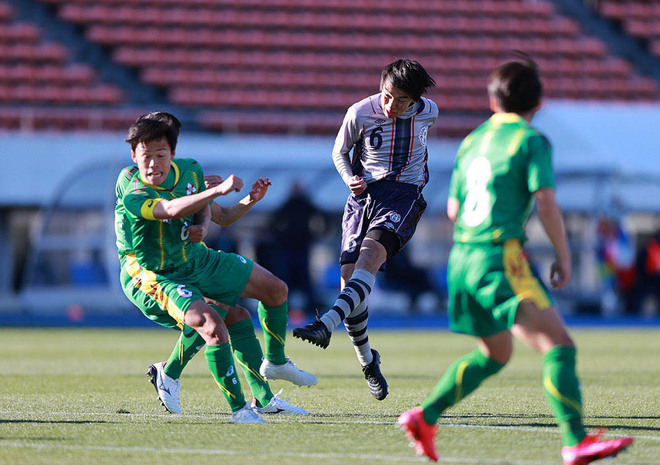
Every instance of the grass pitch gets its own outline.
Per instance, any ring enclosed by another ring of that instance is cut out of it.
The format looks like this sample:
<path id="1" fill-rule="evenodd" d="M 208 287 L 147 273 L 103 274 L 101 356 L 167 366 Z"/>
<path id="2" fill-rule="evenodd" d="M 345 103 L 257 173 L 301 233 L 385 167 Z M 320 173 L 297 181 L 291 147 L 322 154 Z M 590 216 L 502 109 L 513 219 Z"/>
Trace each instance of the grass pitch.
<path id="1" fill-rule="evenodd" d="M 452 360 L 474 348 L 473 339 L 443 331 L 370 331 L 370 341 L 382 355 L 382 370 L 390 385 L 390 395 L 381 403 L 371 397 L 345 332 L 336 333 L 329 348 L 325 351 L 289 336 L 287 354 L 301 367 L 319 376 L 319 385 L 302 389 L 280 380 L 271 384 L 274 392 L 284 387 L 282 397 L 312 412 L 310 416 L 265 416 L 268 425 L 231 425 L 229 408 L 211 378 L 201 353 L 189 364 L 182 378 L 181 402 L 184 415 L 165 414 L 144 372 L 150 363 L 167 358 L 177 336 L 172 331 L 120 329 L 0 329 L 0 464 L 161 464 L 166 463 L 279 464 L 404 464 L 427 462 L 416 455 L 395 423 L 399 413 L 422 402 Z M 437 446 L 443 463 L 537 465 L 560 464 L 560 436 L 541 388 L 541 356 L 518 344 L 511 364 L 441 419 Z M 578 370 L 583 386 L 586 425 L 590 428 L 606 426 L 610 435 L 636 435 L 634 446 L 607 464 L 660 464 L 660 329 L 576 329 L 572 333 L 578 345 Z M 249 399 L 247 382 L 242 384 Z"/>

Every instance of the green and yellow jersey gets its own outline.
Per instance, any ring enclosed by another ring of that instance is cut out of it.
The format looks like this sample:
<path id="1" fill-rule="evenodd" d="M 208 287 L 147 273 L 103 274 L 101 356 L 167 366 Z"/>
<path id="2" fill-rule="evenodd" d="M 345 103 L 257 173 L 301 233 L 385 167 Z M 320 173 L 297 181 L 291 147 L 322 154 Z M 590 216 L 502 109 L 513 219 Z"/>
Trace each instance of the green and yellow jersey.
<path id="1" fill-rule="evenodd" d="M 119 256 L 121 257 L 133 251 L 131 235 L 131 225 L 126 213 L 123 203 L 123 197 L 129 186 L 131 180 L 135 174 L 139 172 L 137 165 L 132 165 L 123 169 L 117 179 L 115 191 L 116 195 L 115 218 L 115 227 L 116 243 Z"/>
<path id="2" fill-rule="evenodd" d="M 154 186 L 143 181 L 136 166 L 129 166 L 120 173 L 116 186 L 117 201 L 115 211 L 115 227 L 118 251 L 120 256 L 130 252 L 134 253 L 139 264 L 150 271 L 157 272 L 175 269 L 188 262 L 200 247 L 206 248 L 203 244 L 190 242 L 187 227 L 193 224 L 193 215 L 181 219 L 171 220 L 158 220 L 153 215 L 153 208 L 163 199 L 170 200 L 203 191 L 205 188 L 202 169 L 196 161 L 191 159 L 179 159 L 172 162 L 172 167 L 165 182 L 159 186 Z"/>
<path id="3" fill-rule="evenodd" d="M 554 178 L 552 168 L 552 152 L 550 142 L 518 115 L 513 113 L 497 113 L 466 137 L 459 148 L 449 188 L 449 197 L 459 201 L 458 217 L 454 229 L 454 241 L 464 243 L 502 243 L 508 239 L 526 240 L 524 226 L 529 216 L 534 192 L 542 188 L 554 188 Z"/>

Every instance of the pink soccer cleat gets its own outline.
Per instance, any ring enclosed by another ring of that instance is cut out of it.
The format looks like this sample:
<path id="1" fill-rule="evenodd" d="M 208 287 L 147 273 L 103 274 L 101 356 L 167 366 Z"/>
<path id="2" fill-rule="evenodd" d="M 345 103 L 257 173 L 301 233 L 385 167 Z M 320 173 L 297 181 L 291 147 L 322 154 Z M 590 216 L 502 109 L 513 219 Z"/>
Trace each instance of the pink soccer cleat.
<path id="1" fill-rule="evenodd" d="M 566 447 L 562 447 L 562 457 L 564 465 L 585 465 L 602 458 L 613 457 L 633 443 L 633 437 L 624 437 L 608 440 L 601 440 L 599 439 L 606 430 L 604 429 L 594 434 L 589 434 L 580 442 L 574 446 Z"/>
<path id="2" fill-rule="evenodd" d="M 437 425 L 430 425 L 424 420 L 421 407 L 417 407 L 401 414 L 398 419 L 399 424 L 408 437 L 414 441 L 415 448 L 418 454 L 427 456 L 432 461 L 437 462 L 439 458 L 435 446 L 435 438 L 437 430 Z"/>

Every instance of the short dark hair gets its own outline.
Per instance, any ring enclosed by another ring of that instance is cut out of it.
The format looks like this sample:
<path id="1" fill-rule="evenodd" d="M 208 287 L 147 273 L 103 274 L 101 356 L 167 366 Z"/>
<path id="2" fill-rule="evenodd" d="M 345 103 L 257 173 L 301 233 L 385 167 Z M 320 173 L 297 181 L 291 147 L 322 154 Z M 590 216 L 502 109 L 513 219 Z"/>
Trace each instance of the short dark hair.
<path id="1" fill-rule="evenodd" d="M 404 59 L 400 59 L 388 65 L 382 70 L 381 77 L 381 90 L 388 79 L 394 87 L 404 90 L 407 93 L 416 101 L 426 92 L 428 88 L 435 86 L 435 82 L 419 62 L 412 60 Z"/>
<path id="2" fill-rule="evenodd" d="M 500 108 L 505 112 L 524 113 L 537 107 L 543 95 L 543 89 L 537 65 L 528 55 L 522 52 L 514 52 L 515 59 L 502 64 L 492 71 L 489 77 L 488 88 L 488 93 L 495 98 Z"/>
<path id="3" fill-rule="evenodd" d="M 141 116 L 133 123 L 129 129 L 126 140 L 130 145 L 133 152 L 140 143 L 153 141 L 165 137 L 172 151 L 175 151 L 178 139 L 179 131 L 182 125 L 178 119 L 172 114 L 165 112 L 152 112 Z"/>

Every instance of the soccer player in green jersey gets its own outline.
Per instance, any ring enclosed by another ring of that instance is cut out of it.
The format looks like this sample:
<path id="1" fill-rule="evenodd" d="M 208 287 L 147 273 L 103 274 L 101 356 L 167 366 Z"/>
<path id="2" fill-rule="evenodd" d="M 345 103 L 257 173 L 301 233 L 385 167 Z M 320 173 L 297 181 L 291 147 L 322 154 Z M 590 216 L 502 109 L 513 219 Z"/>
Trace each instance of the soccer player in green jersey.
<path id="1" fill-rule="evenodd" d="M 450 330 L 476 336 L 478 349 L 453 362 L 421 406 L 403 413 L 397 422 L 414 442 L 417 452 L 435 461 L 439 459 L 435 447 L 436 422 L 442 413 L 475 390 L 482 382 L 502 369 L 512 356 L 513 335 L 543 355 L 543 387 L 548 401 L 562 432 L 562 457 L 565 465 L 583 465 L 598 459 L 614 455 L 632 443 L 632 437 L 603 440 L 584 431 L 580 386 L 576 372 L 576 348 L 551 297 L 542 282 L 532 274 L 521 246 L 525 239 L 524 226 L 534 199 L 544 229 L 557 255 L 550 271 L 552 287 L 563 288 L 571 278 L 571 259 L 561 212 L 555 200 L 550 144 L 544 136 L 530 127 L 530 122 L 541 105 L 542 87 L 536 64 L 524 54 L 496 68 L 489 77 L 488 90 L 493 116 L 464 139 L 459 148 L 451 178 L 447 208 L 448 215 L 454 224 L 454 245 L 450 253 L 448 273 Z"/>
<path id="2" fill-rule="evenodd" d="M 116 221 L 127 221 L 132 243 L 130 253 L 125 254 L 126 266 L 134 286 L 155 299 L 161 308 L 181 326 L 187 325 L 200 335 L 206 344 L 205 354 L 210 370 L 233 410 L 233 422 L 263 422 L 245 402 L 235 370 L 228 340 L 227 327 L 218 312 L 204 301 L 204 295 L 233 307 L 240 296 L 259 299 L 259 316 L 264 329 L 267 352 L 259 372 L 268 379 L 300 377 L 295 384 L 315 384 L 316 377 L 296 368 L 283 354 L 287 320 L 287 285 L 259 265 L 241 256 L 208 249 L 203 243 L 190 240 L 190 231 L 194 231 L 194 223 L 206 229 L 211 217 L 209 203 L 218 196 L 241 189 L 242 181 L 233 175 L 217 185 L 205 190 L 202 170 L 194 160 L 184 159 L 173 162 L 180 123 L 170 115 L 175 124 L 145 115 L 132 124 L 127 140 L 131 146 L 131 155 L 139 170 L 129 180 L 130 188 L 120 201 L 125 214 Z"/>
<path id="3" fill-rule="evenodd" d="M 141 310 L 146 317 L 165 327 L 180 330 L 181 334 L 168 360 L 150 365 L 147 373 L 158 394 L 158 398 L 167 411 L 174 414 L 181 413 L 179 394 L 181 386 L 180 376 L 190 360 L 205 346 L 205 341 L 200 335 L 187 325 L 182 326 L 165 311 L 161 309 L 154 298 L 133 285 L 128 266 L 132 261 L 131 253 L 132 243 L 127 225 L 121 200 L 129 187 L 130 180 L 138 170 L 137 165 L 133 165 L 121 171 L 117 181 L 116 194 L 118 201 L 116 207 L 117 226 L 116 231 L 118 248 L 124 252 L 120 254 L 121 270 L 120 279 L 123 289 L 129 300 Z M 294 406 L 273 394 L 267 381 L 259 372 L 263 357 L 263 352 L 254 331 L 254 326 L 249 312 L 241 306 L 229 307 L 218 302 L 206 299 L 208 303 L 214 307 L 223 318 L 227 327 L 233 354 L 241 367 L 253 395 L 252 407 L 260 413 L 287 414 L 309 414 L 305 410 Z M 266 195 L 270 182 L 268 178 L 259 178 L 253 185 L 247 196 L 237 203 L 225 208 L 216 203 L 211 204 L 211 220 L 222 226 L 229 226 L 248 212 L 252 206 Z M 191 241 L 200 243 L 206 236 L 206 228 L 201 225 L 191 225 L 188 230 Z M 216 175 L 204 176 L 205 185 L 209 187 L 222 183 L 223 179 Z M 154 113 L 151 117 L 169 119 L 169 114 Z"/>

